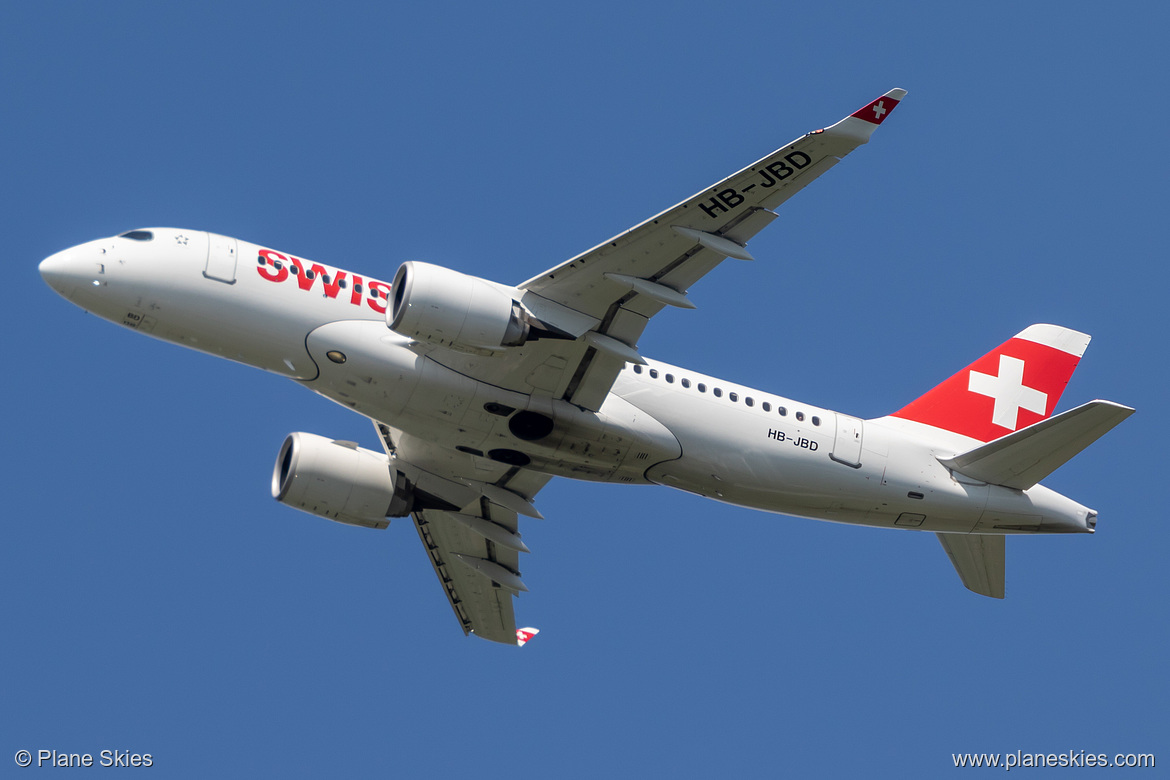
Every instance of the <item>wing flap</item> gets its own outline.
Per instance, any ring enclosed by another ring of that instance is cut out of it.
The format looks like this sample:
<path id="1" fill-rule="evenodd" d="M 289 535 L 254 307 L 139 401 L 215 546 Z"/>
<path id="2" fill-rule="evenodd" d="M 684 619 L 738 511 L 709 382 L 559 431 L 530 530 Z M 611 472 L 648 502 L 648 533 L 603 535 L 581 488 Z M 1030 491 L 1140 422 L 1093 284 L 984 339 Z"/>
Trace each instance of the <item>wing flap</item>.
<path id="1" fill-rule="evenodd" d="M 496 584 L 491 578 L 464 564 L 457 555 L 480 560 L 490 560 L 512 572 L 516 571 L 518 552 L 494 544 L 454 519 L 453 513 L 435 510 L 424 510 L 413 515 L 418 532 L 446 595 L 465 634 L 472 633 L 485 639 L 508 644 L 516 644 L 516 627 L 512 601 L 513 591 Z M 514 514 L 493 506 L 491 522 L 499 522 L 498 513 Z"/>
<path id="2" fill-rule="evenodd" d="M 725 230 L 723 235 L 730 240 L 740 244 L 746 244 L 748 240 L 760 232 L 780 215 L 770 208 L 761 206 L 752 210 L 740 223 Z"/>
<path id="3" fill-rule="evenodd" d="M 943 465 L 965 475 L 987 483 L 1025 490 L 1035 485 L 1133 413 L 1135 409 L 1108 401 L 1095 400 L 979 446 L 965 453 L 949 458 L 939 458 Z"/>
<path id="4" fill-rule="evenodd" d="M 531 501 L 551 478 L 547 475 L 494 462 L 438 446 L 381 423 L 374 422 L 386 450 L 417 487 L 451 508 L 425 508 L 412 513 L 416 529 L 448 600 L 464 633 L 509 645 L 522 644 L 515 621 L 513 597 L 525 589 L 519 577 L 519 554 L 528 551 L 518 532 L 519 512 L 539 517 Z"/>
<path id="5" fill-rule="evenodd" d="M 976 593 L 1003 600 L 1005 593 L 1005 535 L 986 535 L 937 533 L 936 535 L 965 587 Z"/>

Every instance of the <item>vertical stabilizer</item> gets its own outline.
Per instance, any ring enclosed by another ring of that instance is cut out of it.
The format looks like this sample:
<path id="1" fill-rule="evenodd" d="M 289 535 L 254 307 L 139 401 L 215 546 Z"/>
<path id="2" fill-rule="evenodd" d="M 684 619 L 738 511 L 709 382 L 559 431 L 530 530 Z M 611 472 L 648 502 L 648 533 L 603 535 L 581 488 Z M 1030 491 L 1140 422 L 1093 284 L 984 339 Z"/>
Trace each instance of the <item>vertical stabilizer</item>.
<path id="1" fill-rule="evenodd" d="M 1089 335 L 1055 325 L 1037 324 L 1029 327 L 891 416 L 928 425 L 987 442 L 1046 419 L 1052 414 L 1090 340 Z"/>
<path id="2" fill-rule="evenodd" d="M 965 587 L 976 593 L 1003 600 L 1005 593 L 1005 535 L 977 535 L 937 533 L 937 537 L 959 575 Z"/>

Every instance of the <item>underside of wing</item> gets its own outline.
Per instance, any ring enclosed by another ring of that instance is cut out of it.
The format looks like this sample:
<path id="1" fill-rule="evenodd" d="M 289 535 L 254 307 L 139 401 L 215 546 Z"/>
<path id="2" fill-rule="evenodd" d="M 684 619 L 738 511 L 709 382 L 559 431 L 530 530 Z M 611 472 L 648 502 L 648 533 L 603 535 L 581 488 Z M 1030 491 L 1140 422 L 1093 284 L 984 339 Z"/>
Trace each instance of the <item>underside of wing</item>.
<path id="1" fill-rule="evenodd" d="M 807 134 L 654 217 L 517 286 L 520 304 L 538 321 L 558 332 L 562 338 L 542 339 L 489 356 L 469 355 L 451 350 L 430 350 L 429 357 L 451 368 L 511 390 L 562 399 L 596 412 L 625 363 L 640 361 L 635 348 L 649 319 L 666 306 L 694 308 L 686 295 L 688 288 L 727 258 L 752 260 L 745 243 L 777 217 L 775 209 L 865 142 L 907 93 L 895 88 L 834 125 Z"/>
<path id="2" fill-rule="evenodd" d="M 512 600 L 527 589 L 520 576 L 520 554 L 529 552 L 519 533 L 519 513 L 538 516 L 530 501 L 548 480 L 548 476 L 441 449 L 382 424 L 376 425 L 384 445 L 404 474 L 408 474 L 423 499 L 412 514 L 419 536 L 463 632 L 504 644 L 523 644 L 526 638 L 518 634 Z"/>
<path id="3" fill-rule="evenodd" d="M 512 599 L 519 591 L 527 589 L 518 578 L 518 551 L 501 549 L 467 524 L 466 518 L 477 519 L 515 535 L 515 514 L 499 510 L 473 514 L 445 512 L 438 510 L 425 510 L 413 513 L 416 528 L 463 631 L 497 642 L 515 645 L 517 637 Z M 511 523 L 503 515 L 511 514 Z"/>
<path id="4" fill-rule="evenodd" d="M 669 209 L 518 286 L 596 318 L 605 318 L 616 301 L 631 292 L 628 279 L 644 280 L 680 294 L 726 257 L 753 260 L 744 245 L 777 216 L 774 210 L 869 139 L 870 135 L 907 93 L 895 88 L 854 114 L 825 129 L 810 132 Z"/>

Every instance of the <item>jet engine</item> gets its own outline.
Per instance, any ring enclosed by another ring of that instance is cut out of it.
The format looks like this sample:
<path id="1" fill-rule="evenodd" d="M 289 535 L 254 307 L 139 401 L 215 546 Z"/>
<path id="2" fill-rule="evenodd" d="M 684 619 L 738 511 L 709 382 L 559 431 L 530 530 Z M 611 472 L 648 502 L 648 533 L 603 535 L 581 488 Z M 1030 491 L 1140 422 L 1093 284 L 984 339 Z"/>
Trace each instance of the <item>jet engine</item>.
<path id="1" fill-rule="evenodd" d="M 386 311 L 388 328 L 404 336 L 456 349 L 483 349 L 492 350 L 521 345 L 528 340 L 532 323 L 528 315 L 506 290 L 485 280 L 427 263 L 412 261 L 401 264 L 392 283 L 391 304 Z"/>
<path id="2" fill-rule="evenodd" d="M 285 439 L 275 464 L 272 480 L 272 495 L 280 502 L 300 510 L 341 523 L 373 528 L 387 528 L 388 518 L 406 516 L 411 510 L 414 501 L 411 485 L 385 454 L 364 449 L 351 442 L 333 440 L 309 433 L 294 432 Z"/>

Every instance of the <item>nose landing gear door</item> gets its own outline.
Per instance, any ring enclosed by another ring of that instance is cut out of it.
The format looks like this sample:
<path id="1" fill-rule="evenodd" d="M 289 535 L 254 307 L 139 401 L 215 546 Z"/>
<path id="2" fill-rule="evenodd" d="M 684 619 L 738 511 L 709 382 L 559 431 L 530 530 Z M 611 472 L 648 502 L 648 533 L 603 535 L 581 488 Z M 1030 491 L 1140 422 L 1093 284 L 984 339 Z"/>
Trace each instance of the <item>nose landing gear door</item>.
<path id="1" fill-rule="evenodd" d="M 215 280 L 229 284 L 234 284 L 237 264 L 238 248 L 236 239 L 208 232 L 208 250 L 206 266 L 203 273 L 206 278 Z"/>

